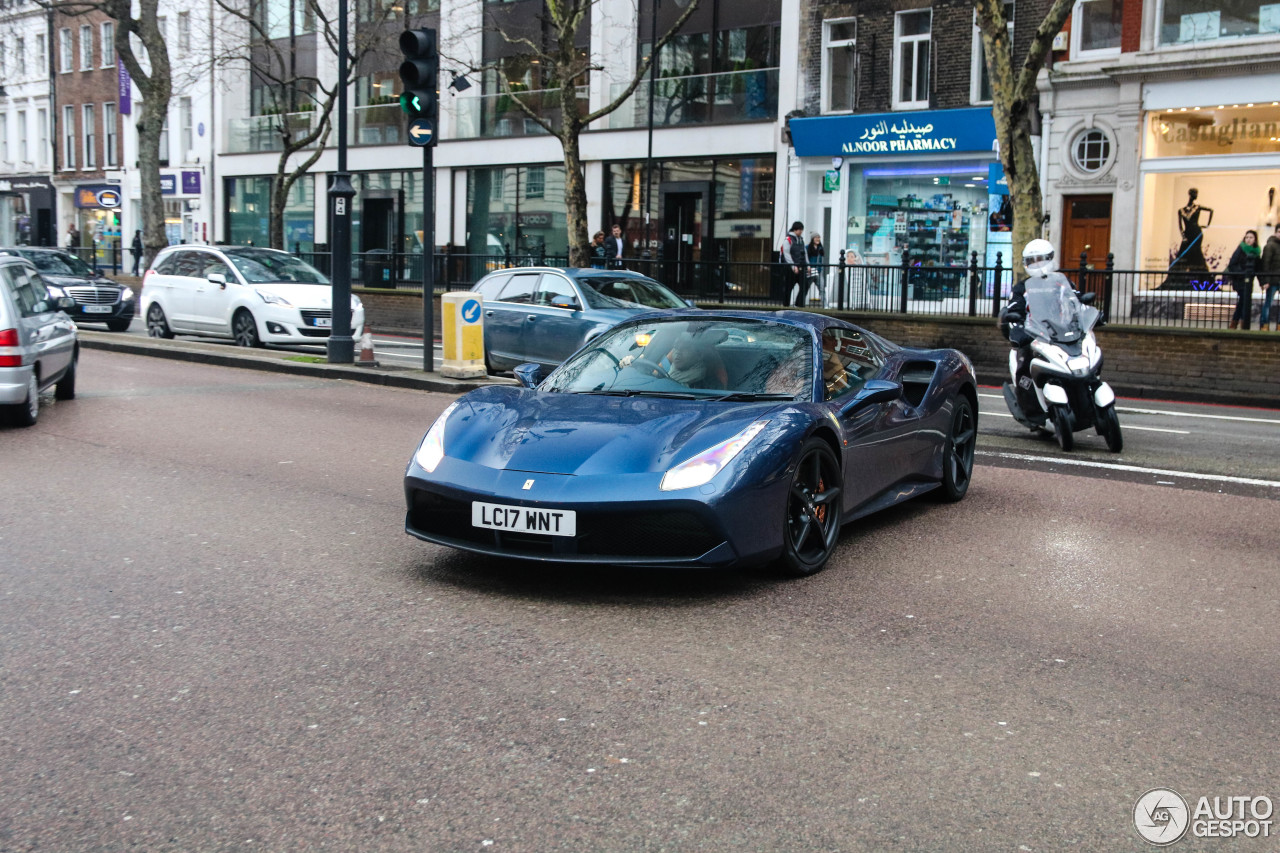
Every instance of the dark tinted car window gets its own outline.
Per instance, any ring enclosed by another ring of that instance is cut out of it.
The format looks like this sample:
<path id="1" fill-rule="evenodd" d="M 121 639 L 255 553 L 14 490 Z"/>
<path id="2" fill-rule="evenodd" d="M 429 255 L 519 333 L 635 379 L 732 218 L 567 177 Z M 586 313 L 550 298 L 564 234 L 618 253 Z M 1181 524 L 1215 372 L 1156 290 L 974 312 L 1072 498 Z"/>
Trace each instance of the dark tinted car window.
<path id="1" fill-rule="evenodd" d="M 837 328 L 827 328 L 822 337 L 824 385 L 827 399 L 835 399 L 857 390 L 873 375 L 879 370 L 883 362 L 879 355 L 866 337 L 857 331 Z"/>
<path id="2" fill-rule="evenodd" d="M 596 276 L 582 276 L 579 279 L 591 308 L 626 308 L 633 309 L 639 307 L 658 309 L 681 308 L 687 307 L 679 297 L 663 285 L 653 280 L 643 278 Z"/>
<path id="3" fill-rule="evenodd" d="M 44 283 L 39 277 L 21 265 L 13 264 L 0 268 L 0 275 L 4 276 L 5 284 L 13 295 L 19 312 L 24 316 L 29 317 L 49 310 L 49 296 Z"/>
<path id="4" fill-rule="evenodd" d="M 534 289 L 539 277 L 537 274 L 521 274 L 513 276 L 511 280 L 502 291 L 499 297 L 499 301 L 527 304 L 532 302 Z"/>
<path id="5" fill-rule="evenodd" d="M 18 255 L 32 262 L 38 270 L 56 275 L 93 276 L 93 271 L 84 261 L 72 255 L 48 251 L 19 250 Z"/>
<path id="6" fill-rule="evenodd" d="M 184 266 L 189 264 L 196 272 L 188 274 L 207 279 L 208 275 L 216 273 L 227 276 L 229 280 L 234 278 L 229 272 L 227 265 L 216 255 L 206 252 L 190 252 L 191 257 L 189 261 L 184 261 Z"/>
<path id="7" fill-rule="evenodd" d="M 172 253 L 162 258 L 155 264 L 154 269 L 157 273 L 165 275 L 174 275 L 178 259 L 180 253 Z"/>
<path id="8" fill-rule="evenodd" d="M 496 300 L 501 292 L 503 287 L 510 279 L 510 274 L 495 274 L 485 279 L 475 290 L 487 301 L 491 301 Z"/>
<path id="9" fill-rule="evenodd" d="M 544 273 L 541 277 L 536 299 L 536 304 L 550 306 L 554 300 L 570 297 L 576 302 L 578 297 L 573 287 L 567 279 L 559 275 L 548 273 Z"/>

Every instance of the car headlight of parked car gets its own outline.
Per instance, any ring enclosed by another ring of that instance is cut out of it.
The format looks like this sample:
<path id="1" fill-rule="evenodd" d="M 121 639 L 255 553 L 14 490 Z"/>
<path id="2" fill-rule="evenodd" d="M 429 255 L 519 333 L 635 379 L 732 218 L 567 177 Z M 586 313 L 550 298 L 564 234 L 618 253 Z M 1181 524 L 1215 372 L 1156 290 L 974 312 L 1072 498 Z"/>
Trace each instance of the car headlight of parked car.
<path id="1" fill-rule="evenodd" d="M 427 432 L 420 446 L 415 454 L 415 462 L 428 473 L 432 473 L 444 457 L 443 439 L 446 422 L 451 413 L 457 408 L 458 403 L 454 402 L 447 407 L 436 420 Z"/>
<path id="2" fill-rule="evenodd" d="M 128 301 L 133 299 L 135 294 L 133 290 L 129 287 L 125 287 L 121 292 L 121 301 Z"/>
<path id="3" fill-rule="evenodd" d="M 291 303 L 283 297 L 268 291 L 257 289 L 256 292 L 267 304 L 275 304 L 285 306 L 291 306 Z"/>
<path id="4" fill-rule="evenodd" d="M 754 422 L 734 436 L 688 459 L 667 471 L 660 484 L 660 491 L 671 491 L 699 486 L 708 482 L 722 470 L 737 456 L 767 424 L 767 419 Z"/>
<path id="5" fill-rule="evenodd" d="M 46 284 L 47 291 L 52 299 L 57 299 L 63 298 L 66 294 L 63 288 L 59 286 L 51 284 Z"/>

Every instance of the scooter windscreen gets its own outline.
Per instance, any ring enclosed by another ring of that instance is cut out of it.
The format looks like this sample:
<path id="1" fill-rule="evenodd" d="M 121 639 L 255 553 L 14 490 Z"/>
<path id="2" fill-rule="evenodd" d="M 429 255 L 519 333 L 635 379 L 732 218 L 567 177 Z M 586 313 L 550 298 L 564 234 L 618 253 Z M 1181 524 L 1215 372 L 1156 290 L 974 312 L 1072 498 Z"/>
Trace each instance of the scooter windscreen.
<path id="1" fill-rule="evenodd" d="M 1037 337 L 1056 343 L 1071 343 L 1081 340 L 1094 326 L 1099 316 L 1099 311 L 1093 307 L 1083 305 L 1076 296 L 1069 280 L 1063 274 L 1055 272 L 1043 278 L 1035 277 L 1028 279 L 1025 285 L 1025 295 L 1027 310 L 1024 326 L 1027 332 Z"/>

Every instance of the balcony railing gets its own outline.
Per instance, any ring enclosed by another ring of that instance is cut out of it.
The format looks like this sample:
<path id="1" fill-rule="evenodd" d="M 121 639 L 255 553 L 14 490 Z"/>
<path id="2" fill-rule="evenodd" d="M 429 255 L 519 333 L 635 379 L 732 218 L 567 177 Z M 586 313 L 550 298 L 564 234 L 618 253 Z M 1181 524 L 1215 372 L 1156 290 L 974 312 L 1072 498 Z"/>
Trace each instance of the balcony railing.
<path id="1" fill-rule="evenodd" d="M 512 95 L 496 94 L 457 99 L 457 121 L 456 138 L 484 138 L 545 135 L 547 131 L 528 116 L 514 100 Z M 561 89 L 545 89 L 517 93 L 520 100 L 531 107 L 537 113 L 554 122 L 559 118 Z M 580 115 L 589 112 L 588 87 L 577 87 L 577 104 Z"/>
<path id="2" fill-rule="evenodd" d="M 778 68 L 768 68 L 722 73 L 659 78 L 654 84 L 653 119 L 654 127 L 663 127 L 773 120 L 777 115 Z M 649 119 L 650 85 L 647 79 L 636 90 L 632 98 L 608 117 L 609 129 L 627 129 L 647 127 Z M 617 97 L 626 87 L 624 83 L 612 86 L 611 98 Z"/>
<path id="3" fill-rule="evenodd" d="M 311 132 L 316 118 L 315 111 L 259 116 L 229 120 L 228 126 L 227 154 L 271 152 L 283 150 L 282 126 L 287 128 L 294 139 Z"/>
<path id="4" fill-rule="evenodd" d="M 378 145 L 403 144 L 406 140 L 406 130 L 408 119 L 397 102 L 371 106 L 357 107 L 353 110 L 349 143 L 353 145 Z"/>

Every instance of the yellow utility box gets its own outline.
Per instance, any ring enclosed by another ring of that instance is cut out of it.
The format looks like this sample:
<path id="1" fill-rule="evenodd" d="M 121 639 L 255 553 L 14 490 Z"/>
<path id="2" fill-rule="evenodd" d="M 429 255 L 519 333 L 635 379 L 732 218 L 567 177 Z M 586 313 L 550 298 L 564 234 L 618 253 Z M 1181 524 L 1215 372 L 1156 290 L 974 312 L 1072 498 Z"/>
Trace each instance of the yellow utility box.
<path id="1" fill-rule="evenodd" d="M 443 343 L 443 362 L 439 370 L 442 376 L 462 379 L 483 378 L 487 373 L 484 362 L 483 309 L 482 296 L 471 292 L 445 293 L 441 299 Z"/>

